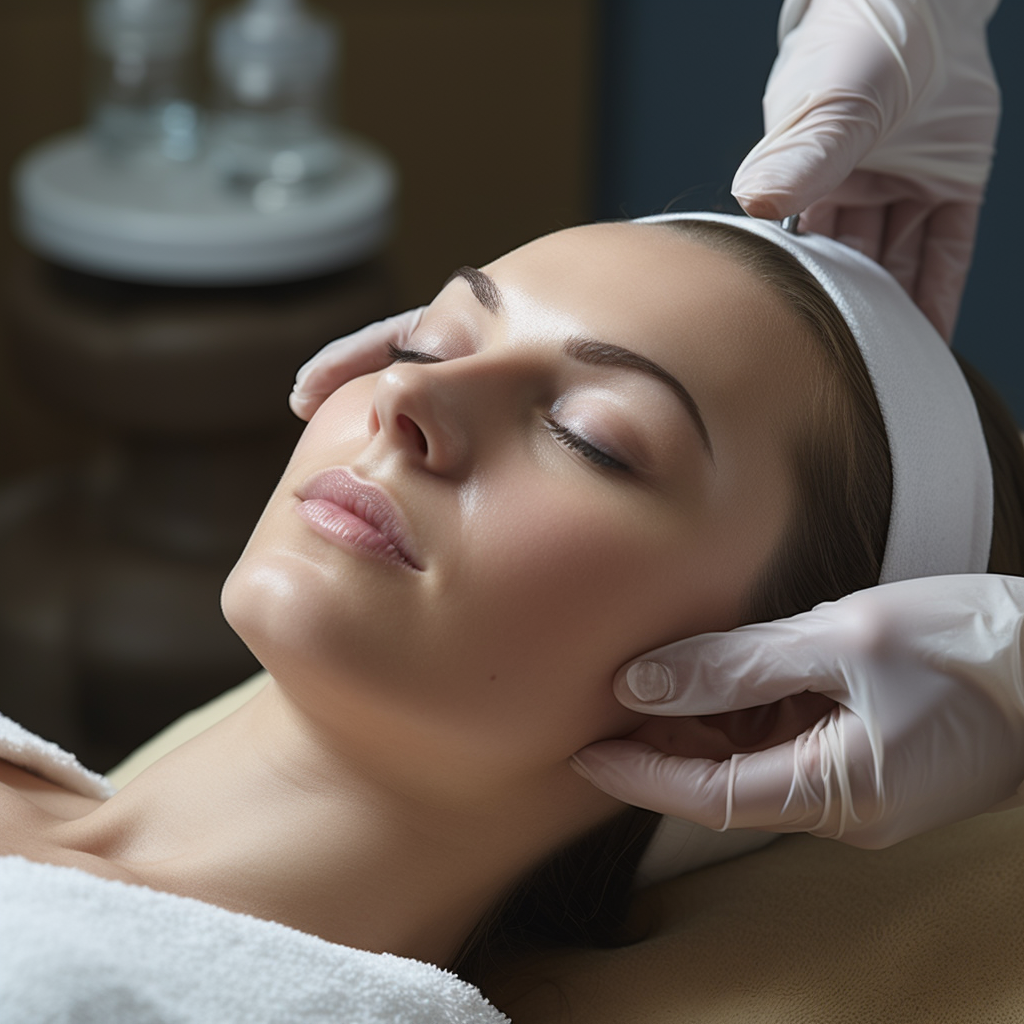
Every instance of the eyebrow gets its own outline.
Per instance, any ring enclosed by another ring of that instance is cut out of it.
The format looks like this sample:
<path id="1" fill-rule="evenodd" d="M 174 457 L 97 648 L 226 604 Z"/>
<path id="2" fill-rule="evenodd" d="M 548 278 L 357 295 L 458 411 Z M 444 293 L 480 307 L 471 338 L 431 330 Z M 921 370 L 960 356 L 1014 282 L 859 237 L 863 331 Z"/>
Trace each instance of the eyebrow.
<path id="1" fill-rule="evenodd" d="M 668 386 L 681 402 L 692 420 L 708 455 L 714 463 L 714 452 L 706 425 L 695 399 L 680 381 L 657 363 L 635 352 L 610 343 L 584 338 L 570 338 L 564 345 L 565 354 L 585 364 L 610 366 L 642 372 Z M 457 278 L 465 279 L 478 302 L 492 314 L 497 314 L 503 307 L 501 292 L 492 278 L 479 269 L 463 266 L 454 271 L 444 285 Z"/>
<path id="2" fill-rule="evenodd" d="M 496 314 L 501 311 L 503 305 L 500 291 L 492 278 L 478 269 L 466 265 L 455 270 L 445 282 L 445 286 L 456 278 L 462 278 L 466 280 L 474 296 L 482 306 L 492 314 Z"/>
<path id="3" fill-rule="evenodd" d="M 714 454 L 709 434 L 698 405 L 690 393 L 678 379 L 656 363 L 637 353 L 610 343 L 583 338 L 573 338 L 566 342 L 564 348 L 567 354 L 581 362 L 592 365 L 607 365 L 642 372 L 668 386 L 679 399 L 693 421 L 705 450 L 714 463 Z"/>

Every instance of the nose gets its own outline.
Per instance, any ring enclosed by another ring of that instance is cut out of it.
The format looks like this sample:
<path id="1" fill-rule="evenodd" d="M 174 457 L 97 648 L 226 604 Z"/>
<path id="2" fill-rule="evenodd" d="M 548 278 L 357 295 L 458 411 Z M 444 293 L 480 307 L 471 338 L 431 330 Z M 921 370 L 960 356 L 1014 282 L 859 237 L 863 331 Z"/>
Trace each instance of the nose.
<path id="1" fill-rule="evenodd" d="M 472 457 L 470 440 L 474 432 L 478 401 L 468 374 L 451 369 L 455 362 L 469 362 L 471 358 L 434 364 L 395 363 L 378 377 L 369 415 L 369 430 L 372 437 L 380 435 L 383 442 L 402 452 L 407 459 L 431 473 L 452 478 L 461 478 L 468 474 Z"/>

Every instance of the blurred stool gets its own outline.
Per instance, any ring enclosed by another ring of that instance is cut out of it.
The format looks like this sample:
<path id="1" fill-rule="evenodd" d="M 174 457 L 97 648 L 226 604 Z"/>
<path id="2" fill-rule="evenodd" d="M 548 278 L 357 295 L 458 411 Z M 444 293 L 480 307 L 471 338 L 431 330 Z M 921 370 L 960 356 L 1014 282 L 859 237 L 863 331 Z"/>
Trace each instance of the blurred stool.
<path id="1" fill-rule="evenodd" d="M 6 275 L 10 360 L 34 399 L 105 439 L 87 459 L 0 487 L 0 709 L 73 750 L 91 767 L 107 768 L 178 714 L 208 699 L 252 672 L 256 663 L 219 614 L 219 590 L 282 471 L 302 425 L 287 410 L 287 395 L 298 366 L 328 341 L 393 311 L 390 277 L 384 264 L 372 263 L 312 280 L 254 288 L 176 288 L 114 282 L 57 267 L 21 252 Z"/>

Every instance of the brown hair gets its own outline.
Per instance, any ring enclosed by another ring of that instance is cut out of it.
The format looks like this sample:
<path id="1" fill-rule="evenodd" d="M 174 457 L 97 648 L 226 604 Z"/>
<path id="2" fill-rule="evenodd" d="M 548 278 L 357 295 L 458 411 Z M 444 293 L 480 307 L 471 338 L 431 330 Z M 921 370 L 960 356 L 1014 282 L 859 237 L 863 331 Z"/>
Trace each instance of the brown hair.
<path id="1" fill-rule="evenodd" d="M 957 354 L 957 359 L 968 383 L 978 410 L 992 467 L 994 502 L 992 536 L 987 572 L 1004 575 L 1024 576 L 1024 448 L 1020 431 L 1008 409 L 996 391 L 974 367 Z"/>
<path id="2" fill-rule="evenodd" d="M 672 221 L 665 226 L 724 255 L 774 291 L 814 338 L 827 370 L 820 376 L 815 408 L 790 457 L 799 499 L 782 542 L 772 555 L 749 595 L 744 622 L 766 621 L 785 617 L 878 583 L 888 529 L 892 488 L 891 460 L 884 423 L 867 370 L 850 329 L 821 285 L 793 256 L 766 239 L 726 224 L 696 221 Z"/>
<path id="3" fill-rule="evenodd" d="M 869 376 L 852 333 L 821 285 L 795 258 L 764 238 L 728 225 L 697 221 L 673 221 L 662 225 L 727 256 L 775 291 L 819 343 L 826 365 L 809 427 L 795 443 L 792 457 L 799 502 L 785 535 L 752 589 L 743 621 L 765 621 L 793 615 L 878 583 L 888 530 L 892 488 L 891 458 L 884 424 Z M 600 947 L 623 945 L 638 938 L 627 931 L 626 922 L 633 875 L 660 816 L 633 807 L 560 851 L 519 884 L 468 940 L 456 967 L 473 980 L 508 953 L 566 945 Z M 960 363 L 977 405 L 993 467 L 994 517 L 989 572 L 1024 576 L 1024 446 L 1013 419 L 992 387 L 961 358 Z"/>

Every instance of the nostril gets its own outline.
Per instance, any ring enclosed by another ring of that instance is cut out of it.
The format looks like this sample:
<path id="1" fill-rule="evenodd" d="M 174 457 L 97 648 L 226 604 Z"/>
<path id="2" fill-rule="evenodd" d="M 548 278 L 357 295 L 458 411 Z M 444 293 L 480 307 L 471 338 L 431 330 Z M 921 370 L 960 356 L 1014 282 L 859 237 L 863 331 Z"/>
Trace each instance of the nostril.
<path id="1" fill-rule="evenodd" d="M 404 414 L 399 414 L 397 418 L 397 426 L 400 431 L 410 434 L 414 439 L 421 454 L 426 455 L 428 451 L 428 446 L 426 438 L 422 431 L 412 419 Z"/>

